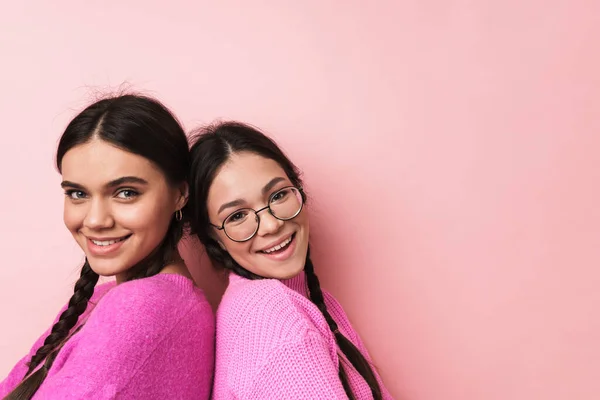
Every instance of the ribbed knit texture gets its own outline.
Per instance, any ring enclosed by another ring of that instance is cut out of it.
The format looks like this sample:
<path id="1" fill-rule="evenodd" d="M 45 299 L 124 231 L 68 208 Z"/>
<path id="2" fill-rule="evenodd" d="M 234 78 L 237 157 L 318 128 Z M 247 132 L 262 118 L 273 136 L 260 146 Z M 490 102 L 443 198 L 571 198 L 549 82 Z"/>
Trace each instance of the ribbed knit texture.
<path id="1" fill-rule="evenodd" d="M 160 274 L 152 277 L 130 281 L 117 285 L 113 282 L 98 286 L 80 321 L 85 321 L 85 325 L 71 337 L 58 354 L 45 380 L 32 399 L 56 400 L 79 399 L 208 399 L 211 391 L 214 361 L 214 316 L 211 308 L 201 290 L 195 287 L 192 281 L 182 276 L 173 274 Z M 35 344 L 28 355 L 21 360 L 0 385 L 0 399 L 19 384 L 27 370 L 27 363 L 49 333 L 48 330 Z"/>
<path id="2" fill-rule="evenodd" d="M 348 399 L 338 376 L 338 348 L 334 337 L 320 311 L 308 298 L 304 272 L 293 279 L 282 281 L 273 279 L 249 280 L 230 273 L 230 282 L 217 312 L 217 352 L 213 400 L 230 399 L 279 399 Z M 339 326 L 340 331 L 355 344 L 370 362 L 370 357 L 360 338 L 351 325 L 340 304 L 327 292 L 323 291 L 327 308 Z M 364 379 L 345 359 L 344 364 L 356 399 L 373 399 L 371 391 Z M 384 399 L 392 398 L 375 371 L 381 387 Z"/>

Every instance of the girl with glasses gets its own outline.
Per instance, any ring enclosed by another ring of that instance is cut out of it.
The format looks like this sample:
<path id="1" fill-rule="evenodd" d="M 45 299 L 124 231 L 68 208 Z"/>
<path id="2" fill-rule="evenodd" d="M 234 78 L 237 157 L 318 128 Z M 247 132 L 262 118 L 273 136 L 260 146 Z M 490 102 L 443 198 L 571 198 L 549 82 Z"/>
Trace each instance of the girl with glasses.
<path id="1" fill-rule="evenodd" d="M 205 128 L 196 135 L 191 150 L 190 199 L 189 204 L 192 231 L 199 237 L 214 265 L 230 270 L 229 284 L 217 312 L 217 347 L 215 377 L 213 399 L 391 399 L 370 359 L 369 354 L 339 303 L 329 294 L 321 289 L 310 257 L 308 209 L 304 205 L 306 198 L 298 170 L 273 141 L 255 128 L 237 122 L 227 122 Z"/>

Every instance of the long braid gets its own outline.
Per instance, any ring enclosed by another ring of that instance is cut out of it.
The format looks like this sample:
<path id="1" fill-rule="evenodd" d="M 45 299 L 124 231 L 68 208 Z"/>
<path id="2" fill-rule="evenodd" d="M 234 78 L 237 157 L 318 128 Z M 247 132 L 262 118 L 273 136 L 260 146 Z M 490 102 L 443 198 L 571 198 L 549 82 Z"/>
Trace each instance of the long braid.
<path id="1" fill-rule="evenodd" d="M 355 345 L 339 331 L 338 325 L 328 311 L 325 302 L 318 278 L 314 271 L 314 267 L 310 258 L 310 248 L 307 253 L 305 267 L 306 279 L 311 301 L 316 305 L 323 315 L 329 327 L 333 333 L 339 348 L 349 361 L 365 380 L 369 386 L 375 400 L 382 400 L 381 389 L 369 363 Z M 347 375 L 340 360 L 339 365 L 339 376 L 347 395 L 351 400 L 355 398 L 350 387 Z"/>
<path id="2" fill-rule="evenodd" d="M 99 277 L 91 268 L 86 258 L 86 260 L 81 271 L 80 277 L 76 283 L 74 289 L 74 293 L 70 299 L 68 304 L 68 308 L 60 315 L 59 319 L 53 326 L 51 332 L 46 338 L 43 345 L 37 351 L 28 364 L 29 368 L 26 375 L 28 375 L 60 344 L 68 335 L 70 331 L 76 324 L 80 315 L 85 311 L 89 300 L 92 296 Z"/>
<path id="3" fill-rule="evenodd" d="M 32 398 L 46 377 L 58 353 L 58 349 L 60 349 L 64 343 L 64 341 L 58 345 L 56 350 L 49 354 L 41 367 L 27 378 L 28 379 L 22 381 L 11 393 L 4 398 L 4 400 L 28 400 Z"/>
<path id="4" fill-rule="evenodd" d="M 74 293 L 70 299 L 66 310 L 60 315 L 59 319 L 53 326 L 50 333 L 45 339 L 43 344 L 36 352 L 28 364 L 28 370 L 21 384 L 6 397 L 5 400 L 15 400 L 30 399 L 35 393 L 45 378 L 57 354 L 59 349 L 68 337 L 71 330 L 76 324 L 80 316 L 86 309 L 89 301 L 93 294 L 95 286 L 100 276 L 94 272 L 86 259 L 81 271 L 80 277 L 75 285 Z M 45 359 L 44 365 L 36 371 L 32 373 Z"/>

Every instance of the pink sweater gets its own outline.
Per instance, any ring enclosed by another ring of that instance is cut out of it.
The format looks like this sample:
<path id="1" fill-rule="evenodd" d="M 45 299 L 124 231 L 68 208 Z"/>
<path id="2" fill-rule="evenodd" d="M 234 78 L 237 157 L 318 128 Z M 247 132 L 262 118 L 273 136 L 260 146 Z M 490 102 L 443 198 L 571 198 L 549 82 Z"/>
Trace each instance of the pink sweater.
<path id="1" fill-rule="evenodd" d="M 272 279 L 250 280 L 231 274 L 230 283 L 217 312 L 217 352 L 213 396 L 214 400 L 227 399 L 348 399 L 338 376 L 338 363 L 339 351 L 334 336 L 318 308 L 308 299 L 304 272 L 297 277 L 284 281 Z M 340 304 L 329 294 L 324 291 L 325 302 L 329 311 L 339 326 L 340 331 L 355 344 L 370 361 L 369 355 L 359 336 L 352 327 Z M 373 399 L 372 394 L 367 384 L 357 371 L 344 359 L 345 368 L 356 399 Z M 393 399 L 389 393 L 378 376 L 384 399 Z"/>
<path id="2" fill-rule="evenodd" d="M 42 385 L 33 399 L 55 400 L 79 399 L 209 399 L 213 374 L 214 352 L 214 315 L 201 290 L 195 287 L 192 281 L 182 276 L 171 274 L 160 274 L 152 277 L 126 282 L 117 286 L 112 282 L 97 287 L 85 313 L 79 320 L 87 320 L 82 329 L 71 337 L 60 351 Z M 0 399 L 19 384 L 27 369 L 25 364 L 50 332 L 48 330 L 35 344 L 28 355 L 21 360 L 0 385 Z"/>

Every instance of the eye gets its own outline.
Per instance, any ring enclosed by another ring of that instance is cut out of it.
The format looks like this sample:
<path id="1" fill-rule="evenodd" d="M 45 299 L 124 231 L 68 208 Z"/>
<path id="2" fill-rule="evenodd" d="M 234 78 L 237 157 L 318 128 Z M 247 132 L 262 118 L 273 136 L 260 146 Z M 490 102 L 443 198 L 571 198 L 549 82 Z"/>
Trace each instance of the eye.
<path id="1" fill-rule="evenodd" d="M 225 224 L 238 224 L 244 221 L 247 217 L 250 211 L 246 210 L 238 210 L 232 214 L 225 220 Z"/>
<path id="2" fill-rule="evenodd" d="M 290 190 L 291 189 L 287 188 L 274 193 L 273 196 L 271 198 L 271 202 L 276 202 L 284 200 L 289 194 Z"/>
<path id="3" fill-rule="evenodd" d="M 117 197 L 121 199 L 129 200 L 134 198 L 138 196 L 140 194 L 136 191 L 131 189 L 122 189 L 124 190 L 120 190 L 117 194 Z"/>
<path id="4" fill-rule="evenodd" d="M 80 200 L 85 198 L 86 197 L 86 193 L 80 190 L 67 190 L 66 192 L 65 190 L 65 195 L 69 197 L 74 200 Z"/>

